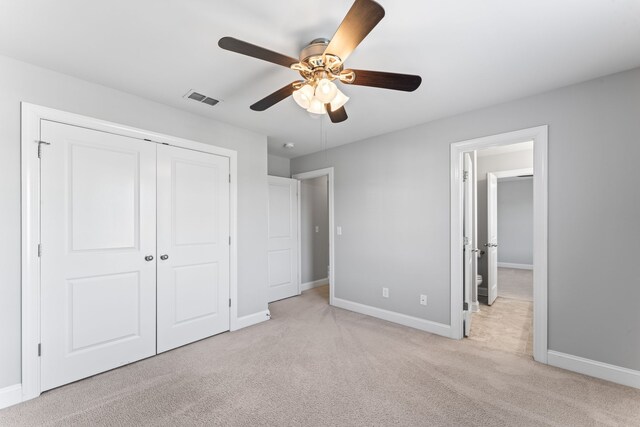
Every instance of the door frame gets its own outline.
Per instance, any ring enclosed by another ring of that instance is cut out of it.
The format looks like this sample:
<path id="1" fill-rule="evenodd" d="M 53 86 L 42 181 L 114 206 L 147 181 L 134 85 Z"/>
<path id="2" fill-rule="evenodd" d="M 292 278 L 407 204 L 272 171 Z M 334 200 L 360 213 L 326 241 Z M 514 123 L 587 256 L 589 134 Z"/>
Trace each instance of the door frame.
<path id="1" fill-rule="evenodd" d="M 334 246 L 335 242 L 334 212 L 334 167 L 329 167 L 312 171 L 292 175 L 292 178 L 298 180 L 298 283 L 301 284 L 302 261 L 301 240 L 301 181 L 320 177 L 324 176 L 328 176 L 328 199 L 329 221 L 329 272 L 328 276 L 329 282 L 329 304 L 334 306 L 335 284 L 335 253 Z"/>
<path id="2" fill-rule="evenodd" d="M 548 338 L 548 138 L 548 125 L 531 128 L 452 143 L 450 149 L 450 216 L 451 238 L 450 242 L 451 288 L 451 338 L 459 339 L 463 337 L 462 323 L 463 274 L 463 264 L 461 255 L 463 250 L 463 194 L 461 174 L 463 153 L 493 147 L 534 140 L 533 157 L 534 216 L 533 220 L 534 232 L 534 279 L 533 288 L 534 302 L 533 325 L 533 355 L 535 360 L 547 364 Z"/>
<path id="3" fill-rule="evenodd" d="M 159 144 L 168 145 L 228 157 L 230 164 L 230 297 L 232 301 L 230 309 L 230 330 L 239 329 L 237 302 L 237 152 L 233 150 L 141 129 L 28 103 L 21 102 L 21 276 L 22 326 L 21 335 L 22 395 L 21 402 L 40 396 L 41 391 L 39 346 L 40 340 L 40 265 L 38 251 L 40 240 L 40 164 L 38 158 L 39 143 L 41 139 L 40 124 L 42 120 L 47 120 L 133 138 Z M 42 154 L 46 157 L 46 146 Z"/>

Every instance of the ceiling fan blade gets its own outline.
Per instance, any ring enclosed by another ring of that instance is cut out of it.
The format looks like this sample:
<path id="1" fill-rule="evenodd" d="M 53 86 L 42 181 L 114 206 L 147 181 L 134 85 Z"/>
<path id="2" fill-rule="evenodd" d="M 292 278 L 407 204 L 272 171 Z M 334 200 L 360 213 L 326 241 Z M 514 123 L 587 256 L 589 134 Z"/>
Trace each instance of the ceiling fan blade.
<path id="1" fill-rule="evenodd" d="M 289 68 L 291 65 L 300 62 L 296 59 L 255 45 L 230 37 L 224 37 L 219 40 L 218 44 L 220 48 L 245 55 L 283 66 Z"/>
<path id="2" fill-rule="evenodd" d="M 355 75 L 354 80 L 352 81 L 345 80 L 342 82 L 349 84 L 374 87 L 396 90 L 411 92 L 417 89 L 420 85 L 422 81 L 421 77 L 417 75 L 400 74 L 394 73 L 376 71 L 360 70 L 346 70 L 342 72 L 348 74 L 352 71 Z"/>
<path id="3" fill-rule="evenodd" d="M 324 53 L 336 55 L 344 62 L 353 51 L 385 15 L 385 11 L 379 4 L 372 0 L 356 0 L 340 25 L 326 49 Z"/>
<path id="4" fill-rule="evenodd" d="M 288 97 L 291 96 L 296 89 L 295 85 L 300 82 L 293 82 L 278 90 L 264 98 L 250 106 L 250 109 L 257 111 L 263 111 L 267 109 Z"/>
<path id="5" fill-rule="evenodd" d="M 339 123 L 345 121 L 348 117 L 348 116 L 344 107 L 344 106 L 334 111 L 331 110 L 331 108 L 330 104 L 325 104 L 325 107 L 328 114 L 332 123 Z"/>

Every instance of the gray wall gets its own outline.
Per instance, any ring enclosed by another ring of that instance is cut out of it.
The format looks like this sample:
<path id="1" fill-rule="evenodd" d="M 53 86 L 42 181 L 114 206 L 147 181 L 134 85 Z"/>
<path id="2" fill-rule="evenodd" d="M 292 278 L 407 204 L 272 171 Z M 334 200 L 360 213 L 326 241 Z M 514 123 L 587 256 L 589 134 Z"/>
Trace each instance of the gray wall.
<path id="1" fill-rule="evenodd" d="M 0 56 L 0 169 L 2 176 L 0 180 L 0 322 L 0 388 L 20 382 L 20 348 L 21 344 L 20 289 L 20 102 L 24 101 L 202 142 L 238 150 L 238 300 L 239 316 L 247 315 L 267 309 L 267 144 L 266 137 L 228 125 L 91 83 Z"/>
<path id="2" fill-rule="evenodd" d="M 301 192 L 300 196 L 301 204 L 301 256 L 302 260 L 301 281 L 305 283 L 327 278 L 327 268 L 329 264 L 329 231 L 328 198 L 327 175 L 316 178 L 301 181 Z M 314 231 L 317 225 L 318 232 Z"/>
<path id="3" fill-rule="evenodd" d="M 513 180 L 505 179 L 498 180 L 497 195 L 498 241 L 498 262 L 533 265 L 533 177 Z"/>
<path id="4" fill-rule="evenodd" d="M 487 251 L 483 244 L 487 243 L 487 191 L 486 176 L 487 172 L 496 172 L 510 170 L 529 168 L 533 167 L 533 150 L 524 150 L 509 153 L 481 156 L 477 156 L 477 208 L 478 240 L 478 248 Z M 487 283 L 487 256 L 485 255 L 479 259 L 478 266 L 478 274 L 483 275 L 483 282 L 482 287 L 486 287 Z M 502 237 L 498 236 L 499 244 Z M 498 250 L 500 253 L 500 246 Z"/>
<path id="5" fill-rule="evenodd" d="M 451 143 L 545 124 L 549 124 L 549 245 L 548 249 L 549 321 L 549 347 L 554 350 L 640 371 L 640 316 L 636 242 L 640 240 L 640 195 L 635 162 L 640 156 L 640 68 L 622 73 L 368 139 L 292 160 L 292 173 L 335 166 L 335 222 L 343 227 L 343 236 L 336 236 L 336 297 L 449 324 L 450 270 L 449 148 Z M 429 306 L 421 307 L 417 301 L 419 293 L 429 294 Z M 390 299 L 380 298 L 382 285 L 390 287 Z M 598 238 L 594 239 L 593 230 L 598 230 Z"/>
<path id="6" fill-rule="evenodd" d="M 289 178 L 291 177 L 290 170 L 290 159 L 268 154 L 268 175 Z"/>

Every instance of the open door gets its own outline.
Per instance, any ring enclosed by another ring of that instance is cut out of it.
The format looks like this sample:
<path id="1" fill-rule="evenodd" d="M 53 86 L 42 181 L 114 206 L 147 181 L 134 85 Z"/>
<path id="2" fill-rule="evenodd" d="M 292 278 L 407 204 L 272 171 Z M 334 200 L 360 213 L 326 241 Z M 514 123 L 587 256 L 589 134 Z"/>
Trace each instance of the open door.
<path id="1" fill-rule="evenodd" d="M 464 222 L 463 226 L 464 246 L 464 259 L 463 263 L 464 277 L 464 300 L 463 305 L 464 335 L 468 336 L 470 331 L 471 323 L 471 311 L 473 296 L 473 288 L 475 284 L 473 261 L 475 254 L 474 250 L 475 246 L 473 224 L 474 213 L 473 196 L 473 163 L 469 153 L 464 153 L 464 160 L 463 184 Z"/>
<path id="2" fill-rule="evenodd" d="M 491 305 L 497 298 L 498 292 L 497 273 L 498 275 L 497 260 L 497 179 L 495 174 L 488 172 L 487 176 L 487 236 L 488 240 L 485 246 L 487 249 L 487 270 L 488 276 L 487 280 L 488 298 L 488 304 Z"/>
<path id="3" fill-rule="evenodd" d="M 297 180 L 272 176 L 268 176 L 269 196 L 268 223 L 268 282 L 269 286 L 268 295 L 269 302 L 291 297 L 300 294 L 298 268 L 298 225 Z"/>

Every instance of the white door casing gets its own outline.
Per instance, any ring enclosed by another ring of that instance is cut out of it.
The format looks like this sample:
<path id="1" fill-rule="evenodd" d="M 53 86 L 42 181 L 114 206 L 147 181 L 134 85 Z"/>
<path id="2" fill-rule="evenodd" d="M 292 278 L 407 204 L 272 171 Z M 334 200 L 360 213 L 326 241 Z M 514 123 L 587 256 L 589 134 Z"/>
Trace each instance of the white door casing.
<path id="1" fill-rule="evenodd" d="M 229 222 L 229 158 L 175 147 L 160 145 L 158 149 L 158 191 L 157 244 L 158 250 L 157 317 L 157 347 L 158 353 L 229 330 L 229 257 L 230 245 Z"/>
<path id="2" fill-rule="evenodd" d="M 268 298 L 270 302 L 300 294 L 298 267 L 298 219 L 297 180 L 272 176 L 268 176 L 269 196 L 268 225 Z"/>
<path id="3" fill-rule="evenodd" d="M 464 237 L 464 248 L 463 255 L 464 259 L 463 263 L 464 267 L 464 302 L 463 306 L 465 326 L 464 331 L 465 336 L 468 336 L 470 331 L 472 318 L 473 289 L 475 282 L 473 263 L 473 259 L 476 255 L 474 248 L 475 248 L 473 223 L 473 164 L 469 153 L 464 153 L 464 175 L 463 180 L 464 184 L 464 195 L 463 199 L 464 207 L 464 223 L 463 227 Z"/>
<path id="4" fill-rule="evenodd" d="M 146 261 L 144 257 L 155 257 L 156 241 L 156 146 L 133 138 L 42 120 L 42 139 L 50 144 L 41 165 L 41 239 L 42 245 L 41 274 L 41 389 L 45 390 L 111 369 L 155 354 L 155 297 L 156 275 L 155 260 Z"/>
<path id="5" fill-rule="evenodd" d="M 491 306 L 498 296 L 498 283 L 497 276 L 498 272 L 497 261 L 497 249 L 498 245 L 497 226 L 497 176 L 493 173 L 489 172 L 487 175 L 487 241 L 486 245 L 487 259 L 487 281 L 488 303 Z"/>

